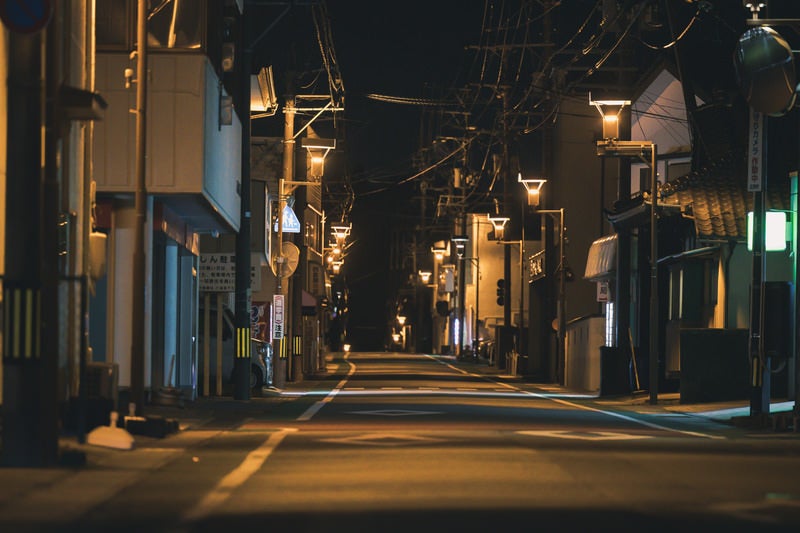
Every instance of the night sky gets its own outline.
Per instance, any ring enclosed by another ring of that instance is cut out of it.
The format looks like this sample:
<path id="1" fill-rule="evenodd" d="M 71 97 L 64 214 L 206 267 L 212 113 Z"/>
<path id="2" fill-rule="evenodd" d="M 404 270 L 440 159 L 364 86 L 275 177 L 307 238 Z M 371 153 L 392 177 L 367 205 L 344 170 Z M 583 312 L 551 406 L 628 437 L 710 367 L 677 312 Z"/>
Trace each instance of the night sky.
<path id="1" fill-rule="evenodd" d="M 355 348 L 382 348 L 387 303 L 395 297 L 397 281 L 387 277 L 389 228 L 412 223 L 398 215 L 416 189 L 412 184 L 397 186 L 390 185 L 412 175 L 411 156 L 418 148 L 421 110 L 416 106 L 392 104 L 367 98 L 368 94 L 410 97 L 421 97 L 433 90 L 450 87 L 463 72 L 468 55 L 464 46 L 477 43 L 485 2 L 476 0 L 413 1 L 388 3 L 361 0 L 328 2 L 337 56 L 345 82 L 346 92 L 345 130 L 348 172 L 356 194 L 351 217 L 353 224 L 353 242 L 344 269 L 351 296 L 350 332 Z"/>
<path id="2" fill-rule="evenodd" d="M 440 0 L 389 2 L 370 0 L 329 0 L 326 4 L 337 63 L 345 85 L 345 111 L 335 119 L 339 148 L 326 166 L 326 180 L 344 176 L 355 194 L 349 217 L 353 224 L 352 243 L 343 271 L 351 294 L 351 333 L 362 332 L 364 344 L 352 337 L 356 349 L 374 349 L 382 347 L 387 303 L 396 296 L 398 281 L 388 276 L 389 237 L 392 228 L 411 228 L 414 210 L 407 206 L 417 191 L 415 183 L 396 185 L 415 173 L 411 157 L 421 146 L 420 139 L 422 107 L 392 104 L 368 98 L 369 94 L 414 98 L 436 96 L 477 79 L 476 70 L 481 68 L 475 52 L 464 47 L 480 44 L 486 7 L 493 8 L 494 23 L 509 16 L 518 2 L 471 0 Z M 745 15 L 740 0 L 679 1 L 669 0 L 676 11 L 675 28 L 682 29 L 697 11 L 707 7 L 695 28 L 688 33 L 683 46 L 692 49 L 682 60 L 688 76 L 711 91 L 735 92 L 731 56 L 733 43 L 743 31 Z M 298 85 L 320 83 L 320 57 L 309 9 L 296 7 L 276 25 L 257 63 L 274 65 L 278 90 L 285 94 L 284 72 L 306 72 L 298 78 Z M 554 39 L 559 45 L 572 37 L 589 12 L 603 3 L 596 0 L 573 0 L 553 3 Z M 670 40 L 664 13 L 650 26 L 635 28 L 633 35 L 634 58 L 645 71 L 657 55 L 643 45 L 644 39 L 660 45 Z M 797 0 L 770 0 L 771 16 L 796 15 Z M 568 75 L 577 76 L 597 58 L 582 58 Z M 580 49 L 598 28 L 592 27 L 571 46 Z M 591 80 L 601 85 L 609 74 L 601 68 Z M 531 2 L 533 24 L 541 15 L 541 4 Z M 318 120 L 321 129 L 334 125 L 332 120 Z M 275 7 L 263 19 L 274 20 Z M 275 120 L 277 136 L 283 122 Z M 673 57 L 673 49 L 663 53 L 663 57 Z M 524 79 L 516 85 L 526 87 Z"/>

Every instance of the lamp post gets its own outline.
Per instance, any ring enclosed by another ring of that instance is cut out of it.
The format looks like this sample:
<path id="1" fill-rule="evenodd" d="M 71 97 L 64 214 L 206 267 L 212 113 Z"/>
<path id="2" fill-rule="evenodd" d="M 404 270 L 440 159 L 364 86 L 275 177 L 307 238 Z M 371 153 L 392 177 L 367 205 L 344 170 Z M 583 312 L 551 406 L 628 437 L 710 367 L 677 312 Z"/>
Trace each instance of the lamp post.
<path id="1" fill-rule="evenodd" d="M 519 328 L 520 350 L 521 351 L 524 328 L 523 312 L 524 310 L 524 290 L 525 285 L 523 264 L 524 260 L 524 243 L 525 239 L 524 228 L 525 226 L 524 205 L 521 220 L 520 263 L 520 321 Z M 523 178 L 521 173 L 518 173 L 518 181 L 525 187 L 527 194 L 527 205 L 537 209 L 540 202 L 540 192 L 542 187 L 548 180 L 541 178 Z M 565 328 L 565 323 L 563 318 L 565 314 L 565 288 L 560 284 L 558 303 L 558 318 L 559 329 L 558 331 L 559 361 L 563 362 L 565 357 L 564 342 L 563 332 Z M 559 263 L 562 267 L 564 263 L 563 252 L 563 240 L 560 240 L 561 258 Z M 563 232 L 563 212 L 560 226 Z M 561 280 L 564 281 L 565 277 L 562 272 Z"/>
<path id="2" fill-rule="evenodd" d="M 433 275 L 434 277 L 432 303 L 434 314 L 433 326 L 434 338 L 433 346 L 435 353 L 440 353 L 442 344 L 441 334 L 442 328 L 441 327 L 442 318 L 439 314 L 436 307 L 440 290 L 444 267 L 443 266 L 444 257 L 447 251 L 447 245 L 445 241 L 436 241 L 431 248 L 434 260 L 434 268 Z"/>
<path id="3" fill-rule="evenodd" d="M 618 141 L 618 119 L 623 107 L 630 104 L 630 100 L 592 100 L 590 93 L 589 102 L 597 108 L 603 119 L 603 139 L 597 142 L 597 156 L 638 157 L 650 166 L 651 174 L 650 247 L 650 265 L 649 340 L 649 403 L 655 405 L 658 401 L 658 381 L 659 377 L 658 364 L 659 331 L 658 312 L 658 244 L 657 221 L 658 189 L 657 156 L 657 145 L 651 141 Z M 649 153 L 649 161 L 645 157 Z"/>
<path id="4" fill-rule="evenodd" d="M 765 274 L 766 266 L 765 231 L 767 224 L 765 199 L 769 181 L 767 117 L 782 117 L 796 106 L 797 91 L 793 51 L 790 45 L 772 26 L 797 24 L 797 19 L 760 19 L 759 13 L 766 3 L 745 1 L 744 5 L 751 10 L 752 18 L 745 21 L 750 28 L 739 38 L 734 56 L 734 65 L 738 83 L 750 107 L 748 143 L 748 192 L 752 193 L 754 207 L 749 336 L 750 384 L 750 416 L 762 416 L 770 413 L 771 381 L 770 356 L 765 350 Z M 789 389 L 794 388 L 795 405 L 794 410 L 795 421 L 800 414 L 800 365 L 795 363 L 794 374 L 790 374 Z M 797 362 L 797 349 L 800 344 L 796 322 L 799 301 L 794 297 L 794 340 L 790 353 Z M 796 207 L 796 175 L 791 181 L 793 211 Z M 798 260 L 794 259 L 794 283 L 798 278 Z"/>
<path id="5" fill-rule="evenodd" d="M 466 257 L 463 261 L 468 261 L 476 266 L 475 289 L 475 301 L 473 327 L 473 338 L 471 344 L 475 354 L 477 358 L 477 344 L 475 341 L 479 339 L 479 327 L 478 323 L 479 319 L 479 286 L 481 274 L 480 267 L 480 261 L 479 257 Z"/>
<path id="6" fill-rule="evenodd" d="M 462 354 L 464 323 L 464 315 L 466 279 L 465 270 L 465 248 L 469 238 L 465 235 L 456 235 L 450 240 L 455 244 L 458 261 L 458 298 L 457 302 L 458 312 L 457 318 L 458 324 L 455 341 L 456 342 L 455 353 L 458 357 Z"/>

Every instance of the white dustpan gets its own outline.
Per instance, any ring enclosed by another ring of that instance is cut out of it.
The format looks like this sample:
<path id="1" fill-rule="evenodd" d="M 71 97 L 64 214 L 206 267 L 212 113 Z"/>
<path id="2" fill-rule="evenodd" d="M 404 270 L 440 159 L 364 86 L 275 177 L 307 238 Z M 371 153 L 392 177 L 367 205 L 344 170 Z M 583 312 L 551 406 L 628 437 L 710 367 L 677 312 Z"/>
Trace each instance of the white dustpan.
<path id="1" fill-rule="evenodd" d="M 125 450 L 131 450 L 134 446 L 134 438 L 127 430 L 117 427 L 118 414 L 115 410 L 110 413 L 110 422 L 109 426 L 100 426 L 91 431 L 88 435 L 87 440 L 87 444 Z"/>

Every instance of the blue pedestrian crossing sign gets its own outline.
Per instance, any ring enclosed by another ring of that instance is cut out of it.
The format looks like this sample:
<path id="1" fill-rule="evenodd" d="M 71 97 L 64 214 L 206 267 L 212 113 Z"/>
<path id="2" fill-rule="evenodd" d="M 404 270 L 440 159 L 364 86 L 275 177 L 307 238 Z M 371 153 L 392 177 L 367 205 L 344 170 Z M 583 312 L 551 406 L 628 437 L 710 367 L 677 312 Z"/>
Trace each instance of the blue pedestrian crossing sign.
<path id="1" fill-rule="evenodd" d="M 287 205 L 283 208 L 282 225 L 282 231 L 285 233 L 301 233 L 301 228 L 300 222 L 299 220 L 291 207 Z M 274 231 L 278 232 L 277 220 L 274 226 Z"/>

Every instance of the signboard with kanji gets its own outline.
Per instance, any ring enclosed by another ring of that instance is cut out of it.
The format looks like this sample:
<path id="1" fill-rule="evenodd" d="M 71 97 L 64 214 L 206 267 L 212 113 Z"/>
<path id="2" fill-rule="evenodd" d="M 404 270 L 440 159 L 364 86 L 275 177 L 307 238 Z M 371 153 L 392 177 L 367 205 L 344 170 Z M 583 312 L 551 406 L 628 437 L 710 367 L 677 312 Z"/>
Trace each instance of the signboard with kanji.
<path id="1" fill-rule="evenodd" d="M 546 257 L 544 249 L 543 250 L 528 257 L 528 282 L 530 283 L 545 277 L 546 273 L 545 268 L 545 261 Z"/>
<path id="2" fill-rule="evenodd" d="M 204 253 L 199 256 L 199 279 L 200 291 L 209 292 L 235 292 L 236 255 L 232 253 Z M 261 289 L 260 262 L 259 256 L 256 254 L 251 257 L 251 290 L 256 291 Z"/>
<path id="3" fill-rule="evenodd" d="M 763 115 L 755 110 L 751 110 L 750 115 L 749 132 L 748 175 L 748 192 L 758 192 L 762 190 L 762 169 L 764 153 L 763 152 L 763 132 L 764 124 Z"/>
<path id="4" fill-rule="evenodd" d="M 273 322 L 272 326 L 273 339 L 282 339 L 284 336 L 284 295 L 278 294 L 273 295 Z"/>

